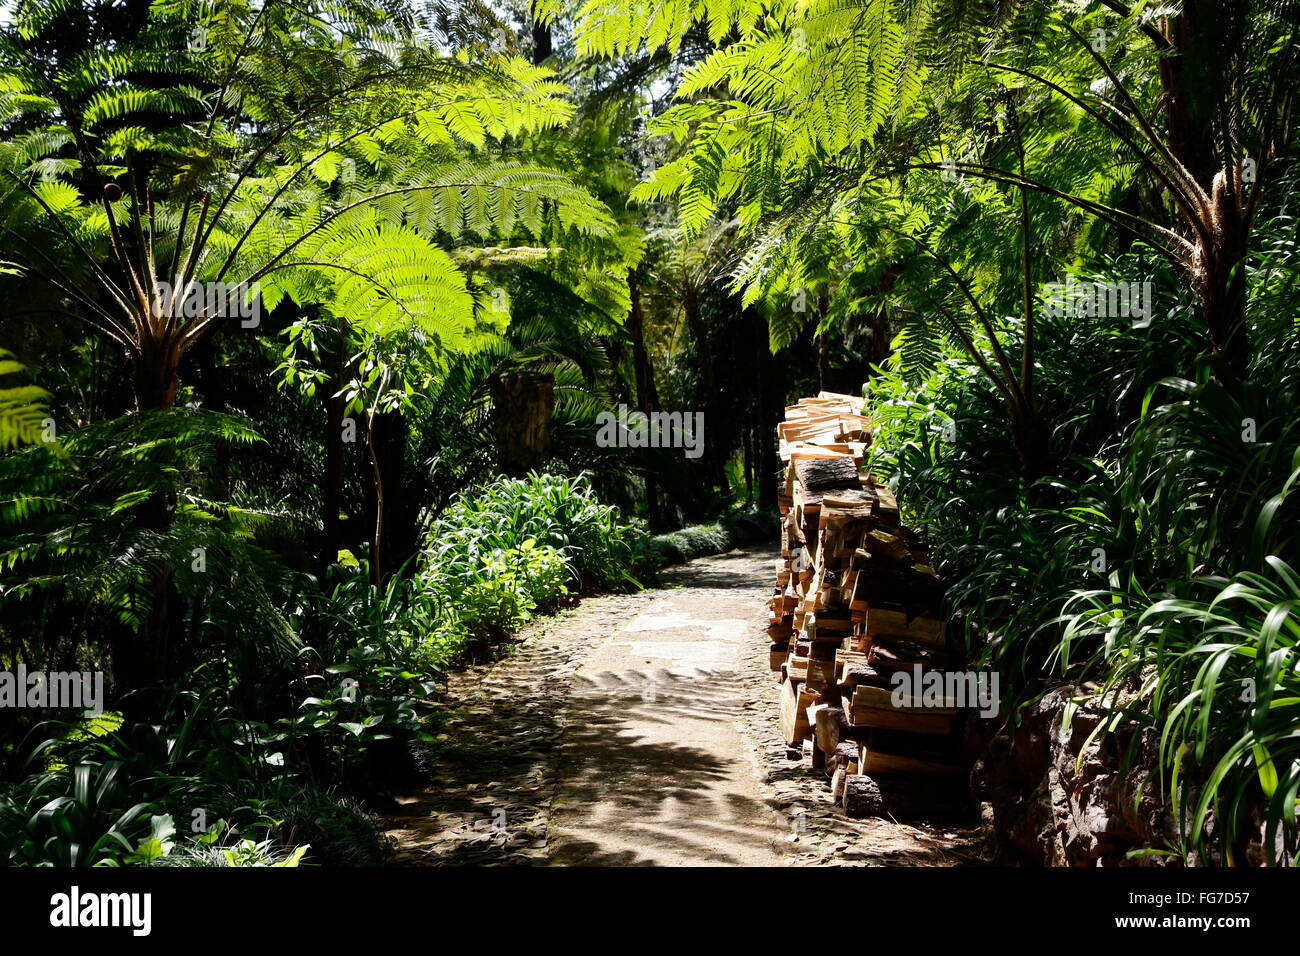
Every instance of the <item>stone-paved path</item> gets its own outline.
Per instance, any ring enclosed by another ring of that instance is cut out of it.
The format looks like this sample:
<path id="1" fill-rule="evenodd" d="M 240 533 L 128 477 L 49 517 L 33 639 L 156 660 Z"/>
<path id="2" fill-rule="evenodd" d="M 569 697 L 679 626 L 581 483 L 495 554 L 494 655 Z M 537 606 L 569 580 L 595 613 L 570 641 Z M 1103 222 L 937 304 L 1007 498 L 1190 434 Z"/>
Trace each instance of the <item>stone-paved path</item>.
<path id="1" fill-rule="evenodd" d="M 836 811 L 823 775 L 810 769 L 808 760 L 791 760 L 777 730 L 777 685 L 767 667 L 764 600 L 774 575 L 775 553 L 757 550 L 707 558 L 664 572 L 661 589 L 595 598 L 524 633 L 504 659 L 453 675 L 441 738 L 428 752 L 429 785 L 397 799 L 402 811 L 387 820 L 396 865 L 949 865 L 980 862 L 984 854 L 981 831 L 934 830 L 882 820 L 850 821 Z"/>

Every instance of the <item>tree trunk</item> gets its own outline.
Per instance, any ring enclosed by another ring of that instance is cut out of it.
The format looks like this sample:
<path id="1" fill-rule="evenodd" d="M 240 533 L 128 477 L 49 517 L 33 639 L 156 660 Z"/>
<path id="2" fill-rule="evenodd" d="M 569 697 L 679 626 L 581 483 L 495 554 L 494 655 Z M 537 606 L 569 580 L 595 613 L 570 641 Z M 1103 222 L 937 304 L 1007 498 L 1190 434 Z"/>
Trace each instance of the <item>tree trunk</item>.
<path id="1" fill-rule="evenodd" d="M 645 342 L 644 320 L 639 285 L 634 269 L 628 275 L 630 306 L 627 328 L 632 344 L 636 402 L 639 409 L 649 415 L 660 410 L 652 365 Z M 663 523 L 658 500 L 658 486 L 653 474 L 647 473 L 644 478 L 648 521 L 651 531 L 663 531 Z"/>
<path id="2" fill-rule="evenodd" d="M 1209 246 L 1201 245 L 1197 272 L 1191 278 L 1202 303 L 1212 350 L 1222 357 L 1226 374 L 1237 379 L 1244 378 L 1248 370 L 1250 350 L 1245 323 L 1247 296 L 1245 265 L 1249 227 L 1236 196 L 1226 182 L 1228 176 L 1222 173 L 1216 178 L 1211 199 L 1214 209 L 1214 229 Z"/>
<path id="3" fill-rule="evenodd" d="M 830 359 L 828 337 L 828 331 L 821 328 L 822 324 L 825 320 L 828 309 L 828 302 L 825 294 L 820 294 L 817 300 L 818 329 L 816 335 L 818 358 L 818 370 L 819 390 L 825 391 L 830 390 Z"/>
<path id="4" fill-rule="evenodd" d="M 493 416 L 499 465 L 509 475 L 521 476 L 540 467 L 548 455 L 550 446 L 550 422 L 554 406 L 554 377 L 548 373 L 526 370 L 503 372 L 492 381 Z"/>
<path id="5" fill-rule="evenodd" d="M 372 411 L 367 424 L 367 443 L 374 485 L 374 518 L 370 560 L 370 582 L 377 588 L 382 585 L 382 564 L 385 494 L 383 470 L 380 464 L 375 441 L 375 425 L 376 415 Z"/>
<path id="6" fill-rule="evenodd" d="M 870 333 L 871 344 L 869 361 L 868 378 L 872 375 L 870 367 L 883 366 L 891 354 L 891 341 L 889 321 L 889 315 L 886 309 L 882 308 L 872 312 L 866 319 Z M 888 293 L 895 285 L 904 263 L 894 263 L 887 267 L 871 293 L 877 295 Z"/>
<path id="7" fill-rule="evenodd" d="M 133 358 L 132 368 L 137 410 L 141 412 L 169 408 L 174 405 L 179 385 L 179 356 L 174 342 L 165 339 L 161 341 L 152 341 L 143 343 L 139 354 Z"/>
<path id="8" fill-rule="evenodd" d="M 338 329 L 337 355 L 328 385 L 328 400 L 326 434 L 326 457 L 322 493 L 322 533 L 317 558 L 318 580 L 324 587 L 326 570 L 336 561 L 342 546 L 341 521 L 345 455 L 343 436 L 343 426 L 346 401 L 341 393 L 345 383 L 347 370 L 346 325 L 340 318 Z"/>
<path id="9" fill-rule="evenodd" d="M 746 490 L 746 498 L 748 502 L 753 502 L 753 488 L 754 484 L 753 475 L 753 422 L 747 423 L 742 430 L 743 471 Z"/>
<path id="10" fill-rule="evenodd" d="M 553 51 L 552 34 L 549 26 L 543 25 L 534 20 L 531 25 L 532 47 L 532 53 L 531 62 L 535 65 L 540 65 L 551 56 Z"/>
<path id="11" fill-rule="evenodd" d="M 178 597 L 170 569 L 163 568 L 154 572 L 150 583 L 151 603 L 150 611 L 139 631 L 118 630 L 110 640 L 115 695 L 136 692 L 128 705 L 133 715 L 145 718 L 154 717 L 162 705 L 161 695 L 154 690 L 140 691 L 156 686 L 170 677 L 171 637 L 178 623 L 174 612 Z M 155 411 L 173 407 L 179 386 L 179 357 L 174 341 L 165 340 L 145 342 L 139 354 L 134 357 L 132 375 L 137 412 Z M 170 534 L 176 503 L 163 493 L 156 493 L 143 503 L 136 523 L 141 529 L 160 535 Z M 152 455 L 167 454 L 154 449 Z"/>
<path id="12" fill-rule="evenodd" d="M 1221 49 L 1234 43 L 1248 13 L 1240 6 L 1211 0 L 1184 0 L 1177 15 L 1164 18 L 1162 31 L 1173 47 L 1172 54 L 1160 57 L 1159 72 L 1170 150 L 1211 197 L 1211 215 L 1204 225 L 1210 234 L 1208 240 L 1198 239 L 1196 256 L 1186 265 L 1189 280 L 1203 306 L 1211 349 L 1224 359 L 1221 371 L 1238 378 L 1245 376 L 1251 354 L 1245 326 L 1246 293 L 1244 267 L 1250 228 L 1249 215 L 1241 191 L 1239 169 L 1225 168 L 1225 152 L 1232 163 L 1241 160 L 1232 149 L 1217 149 L 1215 138 L 1225 106 L 1237 99 L 1230 89 L 1239 79 L 1221 55 Z"/>
<path id="13" fill-rule="evenodd" d="M 754 330 L 752 338 L 756 347 L 755 366 L 758 372 L 760 421 L 758 427 L 756 460 L 758 499 L 761 507 L 772 507 L 776 503 L 779 467 L 776 444 L 776 425 L 782 420 L 785 401 L 785 379 L 782 364 L 770 351 L 767 320 L 756 310 L 750 308 L 749 314 Z"/>
<path id="14" fill-rule="evenodd" d="M 388 566 L 395 570 L 402 570 L 419 549 L 421 541 L 419 521 L 423 495 L 419 489 L 413 487 L 413 475 L 408 466 L 410 460 L 407 453 L 410 423 L 404 415 L 394 421 L 389 445 L 392 467 L 389 479 L 390 499 L 390 525 L 388 537 Z"/>
<path id="15" fill-rule="evenodd" d="M 1017 453 L 1022 478 L 1031 490 L 1035 481 L 1047 473 L 1050 443 L 1049 430 L 1037 405 L 1025 411 L 1018 406 L 1008 409 L 1009 427 L 1013 445 Z"/>
<path id="16" fill-rule="evenodd" d="M 418 504 L 402 494 L 405 483 L 406 449 L 408 428 L 407 420 L 400 412 L 391 411 L 374 414 L 370 423 L 369 445 L 373 472 L 376 476 L 376 535 L 372 556 L 372 580 L 377 569 L 379 581 L 400 568 L 413 553 L 418 532 L 416 525 L 417 516 L 412 506 Z"/>
<path id="17" fill-rule="evenodd" d="M 701 388 L 704 405 L 705 426 L 704 439 L 704 465 L 711 482 L 724 497 L 730 493 L 725 471 L 725 450 L 720 447 L 718 439 L 719 432 L 718 425 L 716 386 L 712 351 L 707 328 L 703 318 L 697 290 L 688 284 L 683 292 L 683 308 L 688 326 L 696 343 L 700 366 Z"/>

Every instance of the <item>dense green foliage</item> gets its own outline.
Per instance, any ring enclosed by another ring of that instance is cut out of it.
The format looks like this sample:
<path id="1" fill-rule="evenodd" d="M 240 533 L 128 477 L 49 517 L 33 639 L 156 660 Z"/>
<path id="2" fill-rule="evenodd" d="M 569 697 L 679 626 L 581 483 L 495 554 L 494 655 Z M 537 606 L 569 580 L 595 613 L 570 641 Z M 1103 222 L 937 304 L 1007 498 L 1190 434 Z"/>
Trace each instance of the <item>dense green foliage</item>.
<path id="1" fill-rule="evenodd" d="M 31 729 L 7 757 L 22 777 L 0 804 L 0 837 L 13 863 L 68 865 L 296 865 L 295 845 L 317 863 L 374 863 L 379 851 L 372 823 L 355 805 L 318 789 L 322 786 L 364 791 L 376 776 L 393 771 L 382 760 L 410 760 L 405 746 L 423 735 L 423 722 L 435 711 L 440 673 L 559 604 L 585 582 L 607 587 L 635 585 L 632 570 L 648 570 L 645 534 L 621 523 L 613 509 L 598 503 L 584 480 L 534 474 L 525 479 L 500 481 L 477 493 L 462 495 L 432 526 L 416 572 L 374 589 L 365 568 L 355 562 L 332 568 L 333 589 L 327 594 L 301 588 L 300 629 L 286 628 L 303 668 L 260 658 L 256 679 L 241 660 L 214 643 L 157 726 L 124 723 L 119 713 L 84 722 L 54 722 Z M 266 699 L 251 709 L 238 684 L 254 682 Z M 174 831 L 195 819 L 204 824 L 178 840 Z M 215 642 L 226 630 L 216 626 L 208 634 Z"/>
<path id="2" fill-rule="evenodd" d="M 651 544 L 664 564 L 676 564 L 709 555 L 721 554 L 773 540 L 774 531 L 780 526 L 776 515 L 760 512 L 749 512 L 728 515 L 711 524 L 691 526 L 655 537 Z"/>
<path id="3" fill-rule="evenodd" d="M 374 819 L 359 801 L 411 770 L 410 745 L 436 716 L 441 674 L 584 589 L 633 587 L 652 569 L 644 534 L 595 497 L 592 482 L 632 503 L 617 455 L 594 446 L 595 416 L 620 394 L 626 268 L 639 256 L 639 239 L 586 184 L 571 155 L 585 147 L 571 96 L 553 72 L 499 43 L 505 24 L 489 11 L 325 0 L 317 4 L 17 3 L 0 34 L 0 222 L 2 226 L 0 397 L 0 668 L 96 672 L 106 677 L 105 715 L 80 721 L 66 708 L 0 709 L 0 840 L 11 863 L 285 865 L 310 862 L 376 864 L 382 856 Z M 517 410 L 498 406 L 496 379 L 518 369 L 552 380 L 547 473 L 512 480 L 499 424 Z"/>

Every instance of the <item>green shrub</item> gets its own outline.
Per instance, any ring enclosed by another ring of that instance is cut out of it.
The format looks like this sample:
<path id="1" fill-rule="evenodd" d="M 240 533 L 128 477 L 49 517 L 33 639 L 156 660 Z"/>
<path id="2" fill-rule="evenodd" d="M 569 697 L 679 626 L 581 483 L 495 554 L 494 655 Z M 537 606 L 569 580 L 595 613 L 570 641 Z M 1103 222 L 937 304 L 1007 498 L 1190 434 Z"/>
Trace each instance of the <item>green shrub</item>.
<path id="1" fill-rule="evenodd" d="M 549 546 L 539 546 L 530 537 L 514 547 L 483 552 L 478 546 L 464 547 L 466 540 L 463 536 L 443 538 L 435 551 L 426 552 L 427 567 L 416 578 L 416 587 L 437 597 L 444 606 L 451 607 L 468 635 L 476 637 L 499 637 L 524 625 L 537 613 L 553 610 L 567 592 L 574 573 L 571 564 L 561 552 Z"/>
<path id="2" fill-rule="evenodd" d="M 341 662 L 351 648 L 363 645 L 383 647 L 390 664 L 418 674 L 434 675 L 463 653 L 467 637 L 466 626 L 450 595 L 422 580 L 394 576 L 379 590 L 370 581 L 368 561 L 359 561 L 349 566 L 337 565 L 329 570 L 337 581 L 329 595 L 315 600 L 311 622 L 321 638 L 313 646 L 322 666 Z"/>
<path id="3" fill-rule="evenodd" d="M 779 531 L 779 521 L 774 514 L 762 512 L 749 512 L 725 517 L 712 524 L 691 526 L 674 532 L 656 536 L 652 540 L 651 546 L 659 563 L 665 565 L 679 564 L 702 556 L 721 554 L 750 545 L 775 539 Z"/>
<path id="4" fill-rule="evenodd" d="M 438 567 L 468 562 L 493 552 L 509 553 L 521 549 L 526 540 L 560 553 L 569 564 L 573 580 L 581 589 L 609 591 L 640 587 L 638 577 L 652 566 L 648 537 L 637 528 L 622 521 L 617 509 L 598 501 L 588 479 L 535 473 L 519 479 L 502 479 L 480 491 L 460 496 L 432 526 L 423 555 L 422 567 L 436 573 Z"/>
<path id="5" fill-rule="evenodd" d="M 139 843 L 145 839 L 157 808 L 134 800 L 121 761 L 94 762 L 86 760 L 67 767 L 38 774 L 0 799 L 0 835 L 9 865 L 76 867 L 97 866 L 119 866 L 132 861 Z"/>
<path id="6" fill-rule="evenodd" d="M 226 844 L 214 841 L 221 839 L 222 834 L 214 832 L 211 840 L 202 838 L 184 841 L 169 848 L 165 854 L 150 862 L 154 865 L 170 867 L 298 867 L 309 850 L 310 846 L 300 846 L 292 849 L 279 846 L 273 839 L 260 840 L 242 839 Z"/>

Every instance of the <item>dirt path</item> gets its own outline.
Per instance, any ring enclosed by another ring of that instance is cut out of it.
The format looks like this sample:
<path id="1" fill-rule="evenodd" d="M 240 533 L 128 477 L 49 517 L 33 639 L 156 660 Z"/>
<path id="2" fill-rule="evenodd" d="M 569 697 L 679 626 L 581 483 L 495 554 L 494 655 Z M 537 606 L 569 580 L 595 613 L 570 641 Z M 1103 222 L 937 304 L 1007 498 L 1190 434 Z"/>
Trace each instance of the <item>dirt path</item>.
<path id="1" fill-rule="evenodd" d="M 395 797 L 400 809 L 387 820 L 396 865 L 948 865 L 977 862 L 984 856 L 980 831 L 940 831 L 881 820 L 851 821 L 838 814 L 822 775 L 789 755 L 777 729 L 777 686 L 768 670 L 765 603 L 776 553 L 756 550 L 706 558 L 665 572 L 660 590 L 595 598 L 520 635 L 505 658 L 452 676 L 441 734 L 423 753 L 428 783 L 422 790 Z"/>
<path id="2" fill-rule="evenodd" d="M 775 555 L 738 553 L 697 562 L 664 576 L 668 589 L 645 593 L 638 613 L 612 627 L 608 638 L 583 662 L 572 688 L 560 761 L 551 833 L 551 863 L 563 865 L 778 865 L 787 844 L 760 788 L 760 773 L 753 745 L 745 738 L 740 717 L 747 691 L 739 673 L 745 644 L 760 639 L 765 578 L 771 577 Z"/>

